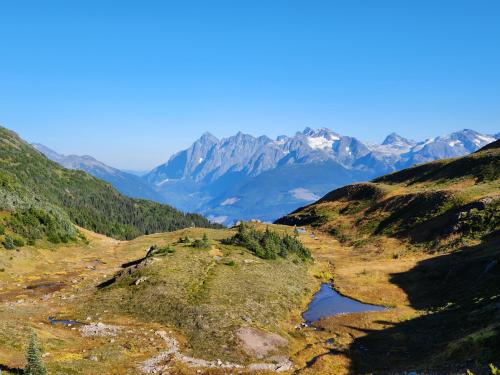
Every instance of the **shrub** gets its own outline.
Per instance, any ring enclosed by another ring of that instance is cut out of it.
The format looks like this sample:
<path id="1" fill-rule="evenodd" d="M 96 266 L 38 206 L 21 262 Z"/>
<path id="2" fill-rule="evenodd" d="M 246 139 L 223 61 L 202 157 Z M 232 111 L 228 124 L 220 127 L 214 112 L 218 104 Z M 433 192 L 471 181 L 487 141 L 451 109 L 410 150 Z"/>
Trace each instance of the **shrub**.
<path id="1" fill-rule="evenodd" d="M 5 233 L 5 227 L 2 225 L 0 225 L 0 235 L 4 235 Z"/>
<path id="2" fill-rule="evenodd" d="M 342 226 L 335 226 L 337 227 L 332 227 L 329 232 L 332 236 L 336 237 L 339 242 L 343 243 L 348 242 L 350 238 L 349 237 L 345 232 L 345 228 Z"/>
<path id="3" fill-rule="evenodd" d="M 15 245 L 13 240 L 12 237 L 7 235 L 5 238 L 3 242 L 3 247 L 4 245 L 5 249 L 11 250 L 15 248 Z"/>
<path id="4" fill-rule="evenodd" d="M 162 256 L 170 254 L 175 253 L 175 249 L 169 246 L 163 247 L 161 247 L 161 248 L 156 245 L 152 245 L 147 255 L 148 257 L 153 256 Z"/>
<path id="5" fill-rule="evenodd" d="M 180 237 L 178 241 L 178 243 L 183 244 L 187 244 L 191 243 L 191 239 L 187 236 L 183 237 Z"/>
<path id="6" fill-rule="evenodd" d="M 16 247 L 23 247 L 25 244 L 24 240 L 20 238 L 17 238 L 17 237 L 13 239 L 13 242 Z"/>
<path id="7" fill-rule="evenodd" d="M 303 260 L 312 258 L 310 252 L 300 241 L 297 236 L 293 237 L 287 234 L 282 237 L 277 232 L 273 231 L 268 227 L 264 232 L 251 228 L 243 222 L 238 227 L 238 231 L 234 236 L 221 241 L 226 244 L 230 244 L 242 246 L 248 249 L 255 255 L 263 259 L 275 259 L 278 257 L 286 258 L 289 254 L 293 254 Z"/>
<path id="8" fill-rule="evenodd" d="M 197 239 L 192 243 L 192 247 L 196 248 L 205 249 L 210 247 L 210 243 L 208 237 L 206 233 L 204 233 L 202 239 Z"/>

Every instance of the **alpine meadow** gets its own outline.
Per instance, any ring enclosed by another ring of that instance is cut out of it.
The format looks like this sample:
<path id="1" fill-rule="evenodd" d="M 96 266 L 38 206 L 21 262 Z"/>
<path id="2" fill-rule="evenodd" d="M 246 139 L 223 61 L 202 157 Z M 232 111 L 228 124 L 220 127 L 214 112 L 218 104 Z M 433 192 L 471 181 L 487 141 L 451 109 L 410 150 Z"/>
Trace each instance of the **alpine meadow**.
<path id="1" fill-rule="evenodd" d="M 276 375 L 500 375 L 500 27 L 500 2 L 493 0 L 394 1 L 361 2 L 280 0 L 243 2 L 213 1 L 29 1 L 0 3 L 0 81 L 3 89 L 0 98 L 0 375 Z"/>

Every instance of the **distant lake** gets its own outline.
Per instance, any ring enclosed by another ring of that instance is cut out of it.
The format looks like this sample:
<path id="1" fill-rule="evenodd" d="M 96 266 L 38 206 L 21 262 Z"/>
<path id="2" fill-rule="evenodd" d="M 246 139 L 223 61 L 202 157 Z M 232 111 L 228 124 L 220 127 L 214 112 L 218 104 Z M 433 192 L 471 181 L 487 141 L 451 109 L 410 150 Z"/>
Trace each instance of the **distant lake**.
<path id="1" fill-rule="evenodd" d="M 303 317 L 306 322 L 309 323 L 316 321 L 323 317 L 334 316 L 340 314 L 375 311 L 381 311 L 385 310 L 385 307 L 381 306 L 366 304 L 341 295 L 332 288 L 331 285 L 325 283 L 321 285 L 320 289 L 314 296 L 308 307 L 307 311 L 303 313 Z"/>

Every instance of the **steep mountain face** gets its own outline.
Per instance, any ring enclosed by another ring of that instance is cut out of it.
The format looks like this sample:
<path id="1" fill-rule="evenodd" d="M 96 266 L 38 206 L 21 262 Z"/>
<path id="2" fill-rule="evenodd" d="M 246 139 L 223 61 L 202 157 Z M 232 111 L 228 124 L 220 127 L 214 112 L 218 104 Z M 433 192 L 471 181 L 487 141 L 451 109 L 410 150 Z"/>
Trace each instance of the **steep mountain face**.
<path id="1" fill-rule="evenodd" d="M 398 163 L 399 169 L 410 166 L 414 164 L 427 162 L 439 159 L 462 156 L 475 151 L 487 144 L 495 141 L 495 138 L 481 134 L 469 129 L 468 129 L 448 135 L 430 139 L 415 146 L 407 153 L 402 155 L 401 159 Z"/>
<path id="2" fill-rule="evenodd" d="M 386 277 L 399 290 L 404 291 L 404 299 L 392 306 L 390 315 L 404 317 L 385 321 L 383 326 L 356 337 L 348 349 L 352 356 L 352 373 L 402 373 L 411 368 L 417 373 L 465 373 L 472 364 L 471 358 L 480 367 L 500 359 L 500 318 L 498 300 L 500 293 L 500 139 L 467 156 L 422 164 L 377 178 L 371 182 L 348 185 L 330 192 L 316 202 L 281 218 L 276 223 L 289 225 L 308 226 L 317 233 L 328 234 L 336 238 L 349 255 L 350 262 L 357 263 L 359 273 L 354 276 L 366 290 L 372 289 L 377 279 L 383 279 L 384 267 L 392 270 Z M 467 132 L 437 140 L 428 151 L 448 149 L 443 144 L 472 149 L 483 139 Z M 332 318 L 325 318 L 318 326 L 328 335 L 338 331 L 339 324 Z M 333 272 L 335 281 L 342 280 L 343 274 Z M 412 267 L 405 266 L 414 260 L 419 259 Z M 408 305 L 416 312 L 408 315 Z"/>
<path id="3" fill-rule="evenodd" d="M 173 230 L 192 226 L 209 227 L 213 226 L 200 215 L 181 213 L 172 207 L 150 201 L 129 198 L 122 195 L 109 184 L 81 171 L 65 169 L 47 158 L 12 132 L 0 126 L 0 224 L 3 232 L 31 242 L 45 238 L 53 242 L 67 241 L 76 238 L 77 232 L 73 224 L 120 239 L 130 239 L 139 235 Z"/>
<path id="4" fill-rule="evenodd" d="M 274 140 L 266 136 L 254 137 L 240 132 L 234 136 L 220 140 L 207 132 L 189 148 L 172 156 L 168 162 L 157 167 L 144 177 L 168 202 L 182 209 L 200 212 L 217 220 L 229 223 L 239 219 L 250 219 L 271 220 L 327 192 L 329 188 L 352 182 L 366 180 L 419 163 L 449 157 L 461 156 L 475 151 L 495 139 L 467 129 L 462 131 L 420 142 L 406 139 L 394 133 L 389 135 L 382 144 L 366 144 L 355 138 L 338 134 L 326 128 L 315 129 L 307 128 L 291 137 L 283 135 Z M 264 197 L 253 197 L 256 190 L 265 191 Z M 279 186 L 275 181 L 282 181 Z"/>
<path id="5" fill-rule="evenodd" d="M 343 136 L 326 128 L 315 129 L 307 128 L 293 136 L 282 135 L 273 140 L 266 136 L 254 137 L 240 132 L 229 138 L 219 139 L 209 133 L 205 133 L 187 149 L 172 156 L 169 161 L 141 177 L 129 174 L 108 166 L 89 156 L 61 155 L 41 145 L 34 146 L 52 160 L 67 168 L 83 170 L 110 183 L 125 195 L 171 204 L 185 211 L 198 212 L 215 221 L 230 224 L 241 219 L 246 220 L 255 219 L 270 221 L 325 194 L 332 188 L 359 181 L 364 181 L 420 163 L 450 157 L 462 156 L 475 151 L 496 138 L 469 130 L 465 130 L 419 142 L 392 133 L 380 144 L 364 143 L 353 137 Z"/>
<path id="6" fill-rule="evenodd" d="M 51 160 L 68 169 L 84 171 L 99 179 L 101 179 L 111 184 L 121 193 L 130 197 L 147 199 L 156 201 L 163 202 L 164 198 L 152 187 L 146 182 L 138 176 L 118 170 L 103 163 L 88 155 L 81 156 L 75 155 L 62 155 L 41 144 L 34 143 L 32 146 Z"/>

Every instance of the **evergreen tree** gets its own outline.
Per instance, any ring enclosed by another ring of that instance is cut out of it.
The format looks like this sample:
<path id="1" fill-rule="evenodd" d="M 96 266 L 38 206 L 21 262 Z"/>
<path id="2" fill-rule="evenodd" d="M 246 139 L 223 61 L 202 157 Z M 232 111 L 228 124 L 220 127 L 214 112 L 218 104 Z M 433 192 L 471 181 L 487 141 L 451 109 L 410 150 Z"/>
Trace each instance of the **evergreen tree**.
<path id="1" fill-rule="evenodd" d="M 36 334 L 33 332 L 30 339 L 27 350 L 26 355 L 27 364 L 24 370 L 24 375 L 46 375 L 47 371 L 43 363 L 39 346 L 37 341 Z"/>
<path id="2" fill-rule="evenodd" d="M 271 230 L 268 226 L 264 232 L 255 229 L 241 222 L 238 228 L 238 232 L 233 236 L 222 241 L 223 244 L 237 245 L 245 247 L 258 257 L 265 259 L 275 259 L 279 256 L 285 258 L 290 254 L 294 254 L 303 260 L 310 259 L 311 257 L 310 251 L 302 244 L 297 236 L 291 236 L 286 234 L 282 237 L 278 232 Z"/>
<path id="3" fill-rule="evenodd" d="M 205 233 L 204 232 L 202 239 L 202 243 L 204 247 L 208 248 L 210 245 L 208 235 Z"/>

